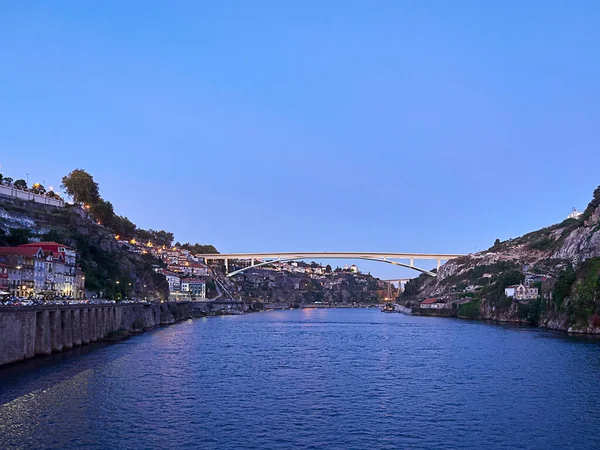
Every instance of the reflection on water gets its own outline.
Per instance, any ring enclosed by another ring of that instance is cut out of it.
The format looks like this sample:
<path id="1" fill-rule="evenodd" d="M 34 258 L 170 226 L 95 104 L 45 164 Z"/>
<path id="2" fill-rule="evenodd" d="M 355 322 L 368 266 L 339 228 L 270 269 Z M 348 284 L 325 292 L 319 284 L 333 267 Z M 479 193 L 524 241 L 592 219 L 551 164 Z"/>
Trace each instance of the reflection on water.
<path id="1" fill-rule="evenodd" d="M 360 448 L 473 448 L 514 448 L 533 449 L 560 448 L 600 449 L 600 346 L 597 341 L 577 339 L 529 328 L 492 326 L 475 322 L 385 314 L 375 310 L 309 310 L 273 312 L 190 321 L 77 355 L 56 355 L 38 362 L 0 369 L 0 448 L 252 448 L 256 449 L 311 448 L 341 449 Z"/>

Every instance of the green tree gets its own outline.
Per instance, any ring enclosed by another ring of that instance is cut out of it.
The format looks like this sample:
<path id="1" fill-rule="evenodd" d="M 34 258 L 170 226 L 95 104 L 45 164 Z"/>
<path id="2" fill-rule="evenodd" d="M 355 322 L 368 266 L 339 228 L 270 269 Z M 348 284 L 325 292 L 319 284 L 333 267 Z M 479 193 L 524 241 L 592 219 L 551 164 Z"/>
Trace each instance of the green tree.
<path id="1" fill-rule="evenodd" d="M 150 231 L 153 236 L 153 240 L 159 245 L 171 246 L 174 239 L 174 234 L 171 232 L 169 232 L 162 230 L 159 231 L 151 230 Z"/>
<path id="2" fill-rule="evenodd" d="M 52 198 L 58 200 L 62 200 L 60 196 L 53 191 L 48 191 L 46 194 L 47 197 Z"/>
<path id="3" fill-rule="evenodd" d="M 91 206 L 90 212 L 93 219 L 110 228 L 114 227 L 115 223 L 115 215 L 114 211 L 113 206 L 111 202 L 100 199 Z"/>
<path id="4" fill-rule="evenodd" d="M 24 190 L 27 189 L 27 184 L 25 180 L 21 179 L 14 181 L 14 187 L 18 189 Z"/>
<path id="5" fill-rule="evenodd" d="M 39 183 L 37 183 L 32 186 L 32 192 L 37 194 L 44 195 L 46 192 L 46 190 L 44 186 Z"/>
<path id="6" fill-rule="evenodd" d="M 554 287 L 553 295 L 553 299 L 558 308 L 561 308 L 564 300 L 568 297 L 571 290 L 573 284 L 576 280 L 576 275 L 573 267 L 569 265 L 564 271 L 559 274 L 558 278 Z"/>
<path id="7" fill-rule="evenodd" d="M 501 243 L 500 239 L 497 238 L 494 242 L 494 246 L 497 246 L 501 244 Z"/>
<path id="8" fill-rule="evenodd" d="M 330 273 L 332 272 L 332 268 L 331 265 L 327 264 L 326 269 L 325 267 L 325 271 L 326 273 Z"/>
<path id="9" fill-rule="evenodd" d="M 62 178 L 62 186 L 70 197 L 71 196 L 76 203 L 87 203 L 93 205 L 100 200 L 99 187 L 91 175 L 84 170 L 80 169 L 76 169 L 66 176 Z"/>
<path id="10" fill-rule="evenodd" d="M 13 178 L 9 177 L 4 177 L 3 180 L 3 184 L 7 186 L 12 186 L 13 184 Z"/>
<path id="11" fill-rule="evenodd" d="M 589 203 L 582 216 L 582 220 L 587 220 L 595 210 L 597 208 L 600 206 L 600 186 L 598 186 L 595 190 L 593 194 L 593 198 L 590 203 Z"/>
<path id="12" fill-rule="evenodd" d="M 5 239 L 8 246 L 17 246 L 29 243 L 29 239 L 32 237 L 32 233 L 29 229 L 23 228 L 9 228 L 9 235 Z"/>
<path id="13" fill-rule="evenodd" d="M 134 238 L 136 229 L 136 225 L 131 222 L 127 217 L 115 215 L 113 219 L 115 223 L 109 226 L 113 231 L 123 239 L 127 239 L 128 240 Z"/>

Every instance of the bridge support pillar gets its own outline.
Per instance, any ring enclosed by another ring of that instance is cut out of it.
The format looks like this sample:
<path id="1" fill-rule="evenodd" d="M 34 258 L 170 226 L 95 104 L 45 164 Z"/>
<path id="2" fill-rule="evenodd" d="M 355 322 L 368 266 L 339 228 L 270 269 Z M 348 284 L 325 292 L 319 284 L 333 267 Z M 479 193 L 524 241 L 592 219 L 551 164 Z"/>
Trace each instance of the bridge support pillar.
<path id="1" fill-rule="evenodd" d="M 414 267 L 414 259 L 412 256 L 410 259 L 410 266 L 413 267 Z"/>
<path id="2" fill-rule="evenodd" d="M 441 259 L 438 258 L 437 263 L 437 270 L 438 268 L 438 271 L 441 266 Z"/>
<path id="3" fill-rule="evenodd" d="M 255 258 L 251 258 L 251 266 L 254 266 L 255 264 Z"/>
<path id="4" fill-rule="evenodd" d="M 227 273 L 229 272 L 228 267 L 228 260 L 226 257 L 225 262 L 225 272 Z"/>

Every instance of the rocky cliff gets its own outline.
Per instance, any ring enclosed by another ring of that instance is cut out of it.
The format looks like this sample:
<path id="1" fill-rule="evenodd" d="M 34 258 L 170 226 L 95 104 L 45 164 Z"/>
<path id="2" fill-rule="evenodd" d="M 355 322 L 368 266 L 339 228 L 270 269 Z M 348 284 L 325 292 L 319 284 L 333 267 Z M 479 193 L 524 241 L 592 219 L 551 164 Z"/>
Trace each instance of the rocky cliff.
<path id="1" fill-rule="evenodd" d="M 465 307 L 454 308 L 460 317 L 462 310 L 469 311 L 468 317 L 476 317 L 500 321 L 529 323 L 554 329 L 585 333 L 600 333 L 600 186 L 595 192 L 592 200 L 581 217 L 568 219 L 558 224 L 503 242 L 498 241 L 488 250 L 449 261 L 440 268 L 435 278 L 422 275 L 407 285 L 401 301 L 414 305 L 425 297 L 443 297 L 458 304 L 471 303 Z M 540 296 L 536 301 L 518 302 L 504 297 L 504 287 L 526 280 L 540 290 Z"/>

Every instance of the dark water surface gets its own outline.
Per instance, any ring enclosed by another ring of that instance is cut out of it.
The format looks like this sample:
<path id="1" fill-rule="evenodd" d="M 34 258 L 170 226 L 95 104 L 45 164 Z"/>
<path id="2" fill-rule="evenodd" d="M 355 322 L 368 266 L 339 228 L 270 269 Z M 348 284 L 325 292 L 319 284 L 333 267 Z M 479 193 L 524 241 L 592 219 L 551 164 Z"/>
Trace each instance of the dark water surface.
<path id="1" fill-rule="evenodd" d="M 555 448 L 600 449 L 600 342 L 575 338 L 528 328 L 503 327 L 459 320 L 383 314 L 376 310 L 297 310 L 214 318 L 186 322 L 89 351 L 54 356 L 0 370 L 0 448 L 113 449 L 197 448 L 218 449 L 547 449 Z"/>

